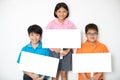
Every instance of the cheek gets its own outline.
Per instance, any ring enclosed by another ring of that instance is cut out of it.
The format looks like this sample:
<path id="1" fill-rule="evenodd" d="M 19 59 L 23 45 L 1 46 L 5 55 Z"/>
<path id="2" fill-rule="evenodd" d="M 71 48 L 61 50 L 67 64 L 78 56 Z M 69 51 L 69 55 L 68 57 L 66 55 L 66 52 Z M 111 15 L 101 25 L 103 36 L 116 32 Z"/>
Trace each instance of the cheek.
<path id="1" fill-rule="evenodd" d="M 96 40 L 98 38 L 95 36 L 86 36 L 88 40 Z"/>
<path id="2" fill-rule="evenodd" d="M 66 11 L 64 14 L 65 15 L 67 15 Z"/>
<path id="3" fill-rule="evenodd" d="M 96 35 L 95 40 L 97 40 L 98 36 L 97 37 Z"/>
<path id="4" fill-rule="evenodd" d="M 42 38 L 38 37 L 36 38 L 40 40 Z"/>
<path id="5" fill-rule="evenodd" d="M 86 38 L 89 39 L 91 39 L 89 38 L 91 37 L 86 35 Z"/>

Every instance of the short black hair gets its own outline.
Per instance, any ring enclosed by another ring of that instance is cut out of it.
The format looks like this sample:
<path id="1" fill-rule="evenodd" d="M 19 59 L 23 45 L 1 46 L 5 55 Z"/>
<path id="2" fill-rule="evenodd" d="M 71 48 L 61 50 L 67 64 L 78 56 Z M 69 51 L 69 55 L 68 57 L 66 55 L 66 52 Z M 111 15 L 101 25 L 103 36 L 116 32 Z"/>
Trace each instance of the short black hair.
<path id="1" fill-rule="evenodd" d="M 35 24 L 34 24 L 30 26 L 29 26 L 27 30 L 28 32 L 29 35 L 32 31 L 33 32 L 37 34 L 40 34 L 41 37 L 43 31 L 41 27 L 39 25 Z"/>
<path id="2" fill-rule="evenodd" d="M 97 31 L 98 34 L 98 29 L 97 25 L 93 23 L 90 23 L 86 25 L 85 29 L 85 33 L 87 33 L 89 29 L 93 29 Z"/>
<path id="3" fill-rule="evenodd" d="M 54 12 L 54 16 L 57 18 L 56 11 L 62 7 L 66 9 L 68 13 L 66 17 L 65 17 L 66 19 L 69 15 L 69 10 L 67 4 L 63 2 L 58 3 L 55 7 Z"/>

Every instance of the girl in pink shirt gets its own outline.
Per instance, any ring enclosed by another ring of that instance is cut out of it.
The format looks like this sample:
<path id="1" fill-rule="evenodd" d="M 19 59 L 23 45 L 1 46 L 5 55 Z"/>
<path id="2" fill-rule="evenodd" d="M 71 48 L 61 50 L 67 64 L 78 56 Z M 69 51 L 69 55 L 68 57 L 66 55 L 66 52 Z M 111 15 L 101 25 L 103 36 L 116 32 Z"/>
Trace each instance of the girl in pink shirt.
<path id="1" fill-rule="evenodd" d="M 58 80 L 59 75 L 61 74 L 61 79 L 64 80 L 68 80 L 67 74 L 68 76 L 68 70 L 69 72 L 72 68 L 72 56 L 73 50 L 69 48 L 63 48 L 62 53 L 61 50 L 62 49 L 56 48 L 52 49 L 51 50 L 51 54 L 49 54 L 53 57 L 60 58 L 60 56 L 64 57 L 61 59 L 60 60 L 57 74 L 56 78 L 52 78 L 52 80 Z M 75 29 L 75 27 L 73 23 L 69 20 L 67 19 L 69 15 L 69 11 L 68 7 L 65 3 L 61 2 L 62 3 L 58 3 L 55 8 L 54 12 L 54 16 L 57 18 L 54 20 L 53 20 L 48 24 L 47 29 Z"/>

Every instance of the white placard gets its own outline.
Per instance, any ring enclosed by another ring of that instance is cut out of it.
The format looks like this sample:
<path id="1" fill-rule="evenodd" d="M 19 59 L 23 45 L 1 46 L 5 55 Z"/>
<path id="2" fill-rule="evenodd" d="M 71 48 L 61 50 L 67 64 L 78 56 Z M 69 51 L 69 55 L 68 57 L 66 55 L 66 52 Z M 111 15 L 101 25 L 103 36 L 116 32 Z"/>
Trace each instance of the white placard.
<path id="1" fill-rule="evenodd" d="M 86 53 L 82 54 L 76 54 L 76 53 L 72 55 L 73 63 L 73 72 L 76 73 L 92 72 L 111 72 L 111 53 L 88 53 L 84 54 Z"/>
<path id="2" fill-rule="evenodd" d="M 43 48 L 80 48 L 81 46 L 81 30 L 79 29 L 45 29 L 43 32 L 42 43 L 43 41 Z"/>
<path id="3" fill-rule="evenodd" d="M 47 56 L 40 55 L 27 52 L 25 52 L 23 51 L 22 53 L 20 62 L 19 67 L 20 70 L 27 71 L 35 73 L 49 76 L 54 77 L 56 77 L 56 75 L 58 67 L 59 59 Z"/>

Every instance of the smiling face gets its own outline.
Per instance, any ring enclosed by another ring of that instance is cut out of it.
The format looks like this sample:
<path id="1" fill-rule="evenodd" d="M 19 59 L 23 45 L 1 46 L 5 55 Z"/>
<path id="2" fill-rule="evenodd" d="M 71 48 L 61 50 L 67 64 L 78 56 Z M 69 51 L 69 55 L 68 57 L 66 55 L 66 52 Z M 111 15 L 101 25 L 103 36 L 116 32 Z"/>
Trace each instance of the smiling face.
<path id="1" fill-rule="evenodd" d="M 62 7 L 58 9 L 55 13 L 56 14 L 59 21 L 64 21 L 64 20 L 68 14 L 68 11 L 64 8 Z"/>
<path id="2" fill-rule="evenodd" d="M 94 29 L 89 29 L 86 34 L 86 39 L 87 37 L 88 42 L 93 43 L 95 43 L 97 41 L 98 37 L 98 32 Z"/>
<path id="3" fill-rule="evenodd" d="M 29 34 L 30 41 L 31 39 L 31 44 L 35 45 L 38 44 L 41 38 L 40 34 L 39 34 L 32 32 Z"/>

